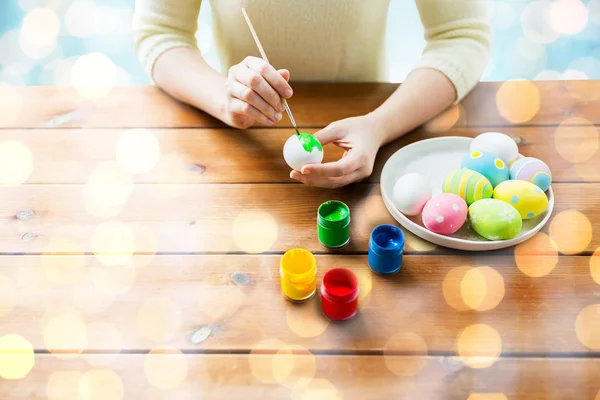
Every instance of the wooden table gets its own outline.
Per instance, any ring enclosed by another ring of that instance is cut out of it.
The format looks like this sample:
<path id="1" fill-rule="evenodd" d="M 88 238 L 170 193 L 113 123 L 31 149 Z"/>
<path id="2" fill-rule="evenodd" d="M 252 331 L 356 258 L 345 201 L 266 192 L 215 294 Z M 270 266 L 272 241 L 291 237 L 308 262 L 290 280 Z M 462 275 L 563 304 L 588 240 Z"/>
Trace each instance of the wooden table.
<path id="1" fill-rule="evenodd" d="M 1 399 L 181 399 L 398 399 L 599 399 L 600 381 L 600 157 L 598 146 L 600 118 L 600 82 L 483 83 L 460 105 L 380 151 L 373 175 L 364 182 L 334 191 L 307 187 L 289 180 L 281 149 L 290 132 L 287 119 L 274 128 L 236 131 L 199 112 L 175 102 L 154 88 L 117 88 L 100 100 L 84 99 L 68 88 L 18 88 L 0 97 L 0 150 L 9 161 L 0 161 L 0 179 L 27 180 L 22 184 L 0 186 L 0 336 L 17 333 L 31 344 L 36 356 L 19 355 L 11 370 L 23 379 L 0 380 Z M 506 132 L 520 144 L 522 153 L 544 159 L 553 170 L 556 207 L 552 222 L 530 242 L 517 248 L 482 254 L 463 253 L 432 246 L 409 234 L 402 272 L 385 279 L 369 271 L 366 258 L 368 234 L 375 225 L 392 221 L 382 202 L 378 181 L 383 164 L 394 151 L 410 142 L 441 135 L 475 136 L 489 130 Z M 302 305 L 289 304 L 281 295 L 278 270 L 280 255 L 297 246 L 316 253 L 319 275 L 333 266 L 346 266 L 358 273 L 361 289 L 360 312 L 353 320 L 340 324 L 327 322 L 320 313 L 318 297 Z M 334 120 L 370 112 L 396 88 L 390 84 L 297 84 L 291 104 L 299 125 L 312 133 Z M 342 199 L 352 208 L 351 244 L 339 253 L 329 253 L 317 243 L 315 214 L 319 203 L 329 199 Z M 326 146 L 326 161 L 340 156 L 338 149 Z M 152 136 L 123 128 L 147 128 Z"/>

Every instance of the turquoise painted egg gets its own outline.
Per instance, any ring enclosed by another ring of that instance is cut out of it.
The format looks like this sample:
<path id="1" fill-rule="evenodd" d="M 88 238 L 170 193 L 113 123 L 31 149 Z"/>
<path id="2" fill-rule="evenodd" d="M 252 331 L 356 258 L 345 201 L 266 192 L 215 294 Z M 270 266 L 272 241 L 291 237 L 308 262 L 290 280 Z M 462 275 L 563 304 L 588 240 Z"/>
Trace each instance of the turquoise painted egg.
<path id="1" fill-rule="evenodd" d="M 451 172 L 444 180 L 442 184 L 442 191 L 445 193 L 451 193 L 456 194 L 463 198 L 466 202 L 468 206 L 480 199 L 491 198 L 493 194 L 493 188 L 489 180 L 479 173 L 475 171 L 467 169 L 459 169 Z"/>
<path id="2" fill-rule="evenodd" d="M 475 202 L 468 208 L 468 220 L 473 229 L 481 236 L 489 240 L 506 240 L 511 239 L 517 236 L 521 230 L 522 226 L 522 220 L 520 215 L 516 208 L 509 204 L 500 200 L 492 199 L 484 199 Z"/>
<path id="3" fill-rule="evenodd" d="M 509 179 L 509 170 L 504 161 L 494 154 L 486 151 L 474 151 L 464 157 L 462 163 L 461 167 L 464 168 L 479 172 L 481 174 L 489 180 L 493 187 L 497 186 L 500 183 Z"/>
<path id="4" fill-rule="evenodd" d="M 516 180 L 521 180 L 530 182 L 539 187 L 542 191 L 546 191 L 550 187 L 552 180 L 552 176 L 551 171 L 547 164 L 537 158 L 529 157 L 521 158 L 512 163 L 509 170 L 511 179 Z"/>
<path id="5" fill-rule="evenodd" d="M 541 188 L 529 182 L 521 180 L 511 180 L 500 183 L 494 190 L 493 198 L 503 201 L 515 207 L 518 211 L 524 220 L 532 218 L 543 213 L 548 208 L 548 198 Z"/>

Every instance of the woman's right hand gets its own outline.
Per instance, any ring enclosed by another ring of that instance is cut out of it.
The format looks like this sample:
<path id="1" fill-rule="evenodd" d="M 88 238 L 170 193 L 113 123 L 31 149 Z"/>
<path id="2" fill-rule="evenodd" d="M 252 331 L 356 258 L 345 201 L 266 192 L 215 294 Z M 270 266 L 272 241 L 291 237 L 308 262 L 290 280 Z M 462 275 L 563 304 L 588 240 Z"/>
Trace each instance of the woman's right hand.
<path id="1" fill-rule="evenodd" d="M 226 83 L 227 93 L 225 122 L 234 127 L 244 129 L 259 123 L 270 125 L 281 120 L 284 107 L 280 97 L 290 98 L 293 92 L 288 82 L 290 75 L 289 71 L 284 69 L 278 70 L 260 58 L 254 57 L 247 57 L 244 61 L 230 68 Z"/>

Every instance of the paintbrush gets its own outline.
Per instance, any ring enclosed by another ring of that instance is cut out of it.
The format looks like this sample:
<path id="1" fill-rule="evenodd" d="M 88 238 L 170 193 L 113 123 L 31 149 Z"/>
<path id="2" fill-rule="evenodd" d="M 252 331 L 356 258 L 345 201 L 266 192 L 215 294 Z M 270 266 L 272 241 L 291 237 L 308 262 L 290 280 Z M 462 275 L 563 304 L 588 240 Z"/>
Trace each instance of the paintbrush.
<path id="1" fill-rule="evenodd" d="M 246 8 L 241 8 L 242 12 L 260 53 L 263 59 L 266 63 L 270 64 L 262 46 L 258 37 L 251 21 L 245 9 Z M 281 97 L 282 102 L 288 115 L 297 135 L 300 136 L 300 132 L 299 132 L 296 124 L 290 109 L 285 98 Z"/>

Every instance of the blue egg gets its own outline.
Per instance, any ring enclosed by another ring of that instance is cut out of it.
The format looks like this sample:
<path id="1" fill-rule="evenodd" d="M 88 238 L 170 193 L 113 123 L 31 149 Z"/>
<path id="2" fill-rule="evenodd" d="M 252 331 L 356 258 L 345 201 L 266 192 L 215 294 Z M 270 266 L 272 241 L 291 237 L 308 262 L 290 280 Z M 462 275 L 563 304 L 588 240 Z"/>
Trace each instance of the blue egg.
<path id="1" fill-rule="evenodd" d="M 493 187 L 509 179 L 509 170 L 505 163 L 498 157 L 492 153 L 484 151 L 474 151 L 463 158 L 461 167 L 479 172 L 489 180 Z"/>

